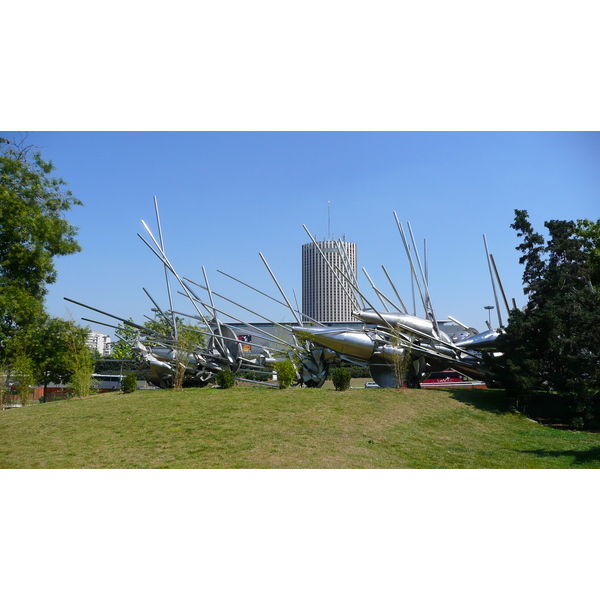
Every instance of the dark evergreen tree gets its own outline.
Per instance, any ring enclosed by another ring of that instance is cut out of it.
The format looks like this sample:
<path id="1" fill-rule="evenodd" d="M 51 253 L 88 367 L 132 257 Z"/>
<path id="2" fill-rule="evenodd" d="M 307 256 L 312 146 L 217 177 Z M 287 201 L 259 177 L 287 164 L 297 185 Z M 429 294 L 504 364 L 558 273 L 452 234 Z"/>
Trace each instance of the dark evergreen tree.
<path id="1" fill-rule="evenodd" d="M 549 232 L 548 242 L 531 228 L 527 211 L 515 210 L 515 222 L 511 226 L 524 241 L 517 247 L 523 254 L 519 262 L 524 265 L 523 281 L 528 303 L 523 311 L 515 309 L 511 312 L 508 325 L 500 337 L 498 350 L 503 353 L 495 369 L 496 376 L 513 397 L 517 408 L 527 412 L 528 401 L 536 390 L 545 390 L 549 417 L 551 406 L 558 407 L 561 415 L 569 419 L 574 426 L 581 427 L 598 419 L 600 415 L 600 297 L 598 291 L 598 253 L 600 249 L 600 222 L 551 220 L 544 224 Z"/>

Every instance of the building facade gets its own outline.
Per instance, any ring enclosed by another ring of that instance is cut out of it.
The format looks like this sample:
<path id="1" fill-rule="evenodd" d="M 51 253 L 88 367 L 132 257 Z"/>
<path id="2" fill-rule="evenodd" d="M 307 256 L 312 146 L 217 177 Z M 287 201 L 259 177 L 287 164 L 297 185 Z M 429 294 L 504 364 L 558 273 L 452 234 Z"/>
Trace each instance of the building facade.
<path id="1" fill-rule="evenodd" d="M 87 345 L 90 349 L 95 350 L 102 356 L 109 356 L 111 352 L 111 338 L 107 335 L 97 332 L 93 331 L 89 333 L 87 340 Z"/>
<path id="2" fill-rule="evenodd" d="M 321 323 L 346 323 L 358 321 L 351 313 L 358 308 L 352 287 L 343 277 L 338 270 L 342 271 L 351 281 L 356 282 L 357 276 L 357 244 L 343 240 L 328 240 L 314 243 L 313 242 L 302 245 L 302 312 L 306 315 L 305 320 L 314 319 Z"/>

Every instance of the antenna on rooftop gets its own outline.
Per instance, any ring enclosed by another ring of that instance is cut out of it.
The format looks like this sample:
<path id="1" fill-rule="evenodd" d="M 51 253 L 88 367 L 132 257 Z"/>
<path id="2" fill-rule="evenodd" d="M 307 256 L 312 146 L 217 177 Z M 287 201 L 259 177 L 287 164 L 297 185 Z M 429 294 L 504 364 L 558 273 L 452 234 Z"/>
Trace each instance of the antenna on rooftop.
<path id="1" fill-rule="evenodd" d="M 330 210 L 330 202 L 328 199 L 328 239 L 331 240 L 331 229 Z"/>

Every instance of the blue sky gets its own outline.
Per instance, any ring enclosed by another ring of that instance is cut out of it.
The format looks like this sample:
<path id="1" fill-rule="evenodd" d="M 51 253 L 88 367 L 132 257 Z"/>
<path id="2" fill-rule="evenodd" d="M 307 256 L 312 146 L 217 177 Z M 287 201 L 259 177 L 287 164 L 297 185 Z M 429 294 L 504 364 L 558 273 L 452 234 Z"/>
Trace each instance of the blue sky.
<path id="1" fill-rule="evenodd" d="M 544 233 L 543 222 L 550 219 L 600 218 L 600 135 L 596 133 L 420 132 L 30 132 L 26 142 L 39 146 L 85 207 L 75 207 L 66 217 L 78 227 L 82 253 L 57 259 L 59 277 L 47 296 L 47 309 L 56 316 L 99 318 L 94 313 L 63 301 L 63 296 L 139 322 L 150 313 L 151 304 L 141 287 L 145 287 L 161 306 L 167 306 L 162 266 L 138 237 L 142 219 L 157 233 L 152 196 L 158 197 L 167 254 L 180 275 L 202 283 L 202 266 L 206 267 L 212 289 L 275 321 L 292 319 L 287 310 L 217 273 L 217 268 L 278 298 L 278 292 L 257 253 L 262 252 L 289 297 L 301 296 L 301 245 L 310 241 L 302 227 L 303 223 L 318 240 L 328 236 L 328 201 L 332 235 L 357 243 L 359 261 L 380 288 L 392 295 L 380 265 L 386 266 L 407 305 L 412 304 L 408 264 L 392 212 L 396 211 L 402 223 L 410 222 L 420 250 L 427 239 L 430 290 L 437 318 L 451 316 L 479 329 L 485 328 L 485 305 L 494 304 L 482 237 L 485 233 L 508 296 L 524 304 L 516 233 L 510 228 L 516 208 L 528 210 L 533 226 Z M 218 307 L 244 319 L 259 320 L 222 301 Z M 176 298 L 176 309 L 193 313 L 186 298 Z M 369 290 L 367 279 L 361 274 L 361 289 Z M 19 139 L 20 133 L 4 132 Z"/>

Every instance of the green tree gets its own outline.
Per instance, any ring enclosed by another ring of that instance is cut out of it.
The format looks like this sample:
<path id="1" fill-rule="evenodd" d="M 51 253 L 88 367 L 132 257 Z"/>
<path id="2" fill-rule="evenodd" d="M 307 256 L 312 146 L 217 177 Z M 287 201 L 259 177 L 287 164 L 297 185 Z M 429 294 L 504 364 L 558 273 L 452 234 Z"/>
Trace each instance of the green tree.
<path id="1" fill-rule="evenodd" d="M 73 364 L 72 355 L 73 351 L 80 351 L 85 345 L 89 331 L 88 327 L 81 327 L 71 320 L 67 320 L 56 317 L 49 317 L 41 327 L 35 329 L 32 333 L 33 339 L 30 343 L 29 353 L 35 365 L 36 382 L 44 386 L 44 402 L 46 398 L 46 392 L 49 382 L 66 383 L 72 375 Z"/>
<path id="2" fill-rule="evenodd" d="M 35 383 L 35 378 L 33 372 L 33 364 L 29 356 L 24 353 L 19 352 L 13 359 L 12 367 L 11 378 L 16 385 L 16 392 L 21 401 L 22 405 L 26 405 L 31 397 L 32 393 L 31 389 Z"/>
<path id="3" fill-rule="evenodd" d="M 119 360 L 132 360 L 134 356 L 132 349 L 132 345 L 139 335 L 139 330 L 126 323 L 124 323 L 116 328 L 115 331 L 116 335 L 120 338 L 118 342 L 112 344 L 111 349 L 111 358 Z"/>
<path id="4" fill-rule="evenodd" d="M 66 183 L 60 178 L 53 177 L 54 165 L 43 159 L 41 153 L 31 146 L 24 147 L 1 137 L 0 142 L 0 359 L 6 354 L 7 342 L 17 331 L 38 325 L 44 318 L 43 302 L 48 286 L 56 280 L 57 274 L 54 264 L 54 257 L 68 255 L 81 250 L 75 239 L 77 229 L 64 218 L 64 213 L 74 206 L 83 204 L 69 191 L 64 189 Z"/>
<path id="5" fill-rule="evenodd" d="M 10 395 L 9 384 L 9 370 L 4 363 L 0 363 L 0 410 L 2 410 L 6 401 L 8 395 Z"/>
<path id="6" fill-rule="evenodd" d="M 581 238 L 583 246 L 587 256 L 590 280 L 593 287 L 597 290 L 600 288 L 600 219 L 595 222 L 588 220 L 577 220 L 576 233 Z"/>
<path id="7" fill-rule="evenodd" d="M 86 343 L 89 330 L 82 328 L 70 330 L 66 337 L 67 352 L 66 361 L 69 374 L 68 383 L 73 394 L 78 397 L 88 396 L 93 390 L 93 380 L 92 376 L 94 371 L 95 360 L 93 351 L 88 347 Z"/>
<path id="8" fill-rule="evenodd" d="M 533 230 L 526 211 L 517 210 L 512 227 L 523 240 L 517 248 L 523 255 L 520 260 L 524 267 L 523 282 L 528 301 L 524 312 L 517 309 L 511 311 L 507 327 L 499 338 L 498 350 L 503 353 L 494 368 L 496 377 L 512 395 L 518 408 L 527 411 L 527 400 L 535 390 L 544 390 L 552 394 L 552 400 L 557 401 L 563 416 L 569 418 L 574 426 L 582 426 L 600 417 L 600 299 L 598 295 L 596 263 L 600 248 L 599 221 L 595 224 L 588 221 L 548 221 L 544 224 L 550 233 L 548 241 Z"/>
<path id="9" fill-rule="evenodd" d="M 10 339 L 9 346 L 13 368 L 18 356 L 25 356 L 30 360 L 35 383 L 44 386 L 43 400 L 47 398 L 46 390 L 49 382 L 65 383 L 73 376 L 73 352 L 87 348 L 86 341 L 90 329 L 78 326 L 73 320 L 66 320 L 54 317 L 47 317 L 45 321 L 34 328 L 24 329 Z"/>

